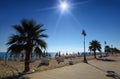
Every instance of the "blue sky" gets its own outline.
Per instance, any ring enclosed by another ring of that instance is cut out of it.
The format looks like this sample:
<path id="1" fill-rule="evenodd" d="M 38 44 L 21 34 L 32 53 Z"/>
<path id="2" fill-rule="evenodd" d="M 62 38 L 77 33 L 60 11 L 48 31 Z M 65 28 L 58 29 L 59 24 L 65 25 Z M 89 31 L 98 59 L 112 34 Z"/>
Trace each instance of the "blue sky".
<path id="1" fill-rule="evenodd" d="M 104 47 L 104 41 L 106 41 L 108 45 L 119 48 L 120 50 L 120 30 L 119 32 L 120 26 L 120 0 L 67 0 L 69 3 L 71 7 L 67 9 L 69 10 L 62 13 L 61 14 L 61 9 L 58 7 L 59 3 L 60 0 L 1 0 L 0 3 L 0 48 L 0 52 L 6 51 L 6 50 L 8 46 L 6 45 L 5 45 L 10 35 L 16 33 L 13 29 L 11 25 L 20 24 L 20 20 L 24 18 L 27 19 L 32 19 L 36 20 L 37 23 L 41 23 L 45 25 L 44 26 L 43 28 L 47 29 L 45 33 L 49 35 L 49 38 L 45 39 L 45 40 L 48 44 L 48 50 L 49 52 L 66 51 L 78 51 L 82 52 L 83 50 L 83 36 L 81 35 L 82 29 L 86 29 L 85 30 L 87 34 L 86 39 L 86 51 L 88 51 L 89 42 L 92 40 L 96 39 L 97 40 L 102 44 L 102 47 Z"/>

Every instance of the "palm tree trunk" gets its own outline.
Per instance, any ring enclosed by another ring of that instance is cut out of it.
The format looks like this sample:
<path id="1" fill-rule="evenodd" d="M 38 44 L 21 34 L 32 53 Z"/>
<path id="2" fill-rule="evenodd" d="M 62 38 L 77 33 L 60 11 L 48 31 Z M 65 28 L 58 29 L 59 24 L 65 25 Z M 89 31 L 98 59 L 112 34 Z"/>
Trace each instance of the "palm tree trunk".
<path id="1" fill-rule="evenodd" d="M 94 50 L 94 58 L 96 58 L 96 52 Z"/>
<path id="2" fill-rule="evenodd" d="M 29 65 L 30 61 L 30 51 L 28 51 L 26 52 L 25 61 L 25 65 L 24 72 L 28 72 L 30 69 Z"/>
<path id="3" fill-rule="evenodd" d="M 6 64 L 7 61 L 7 55 L 8 51 L 5 55 L 5 66 L 7 63 Z"/>
<path id="4" fill-rule="evenodd" d="M 108 52 L 106 52 L 106 58 L 108 56 Z"/>

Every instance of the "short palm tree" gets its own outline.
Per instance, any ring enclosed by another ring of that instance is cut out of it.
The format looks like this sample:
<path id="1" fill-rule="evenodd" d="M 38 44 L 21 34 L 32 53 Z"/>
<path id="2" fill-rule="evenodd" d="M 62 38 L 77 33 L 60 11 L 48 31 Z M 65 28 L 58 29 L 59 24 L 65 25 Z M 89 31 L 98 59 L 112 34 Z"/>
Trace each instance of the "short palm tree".
<path id="1" fill-rule="evenodd" d="M 97 41 L 97 40 L 93 40 L 88 44 L 90 44 L 89 49 L 90 50 L 94 52 L 94 58 L 96 58 L 96 52 L 97 50 L 101 52 L 101 46 L 100 42 Z"/>
<path id="2" fill-rule="evenodd" d="M 43 50 L 46 50 L 47 46 L 46 42 L 41 38 L 48 37 L 47 35 L 42 33 L 43 32 L 46 30 L 41 28 L 43 27 L 41 26 L 44 26 L 40 24 L 36 24 L 34 20 L 28 20 L 24 19 L 22 20 L 20 25 L 14 25 L 13 28 L 17 31 L 16 34 L 15 34 L 11 36 L 10 37 L 7 43 L 8 47 L 9 45 L 7 52 L 8 50 L 8 53 L 18 54 L 22 52 L 23 51 L 24 51 L 26 55 L 25 56 L 25 65 L 24 72 L 28 72 L 30 69 L 29 65 L 30 61 L 30 56 L 32 52 L 34 52 L 38 54 L 39 52 L 39 56 L 41 54 Z"/>
<path id="3" fill-rule="evenodd" d="M 108 56 L 108 52 L 109 53 L 111 49 L 110 46 L 106 45 L 105 48 L 105 52 L 106 56 Z"/>
<path id="4" fill-rule="evenodd" d="M 115 47 L 116 48 L 113 48 L 114 53 L 117 54 L 119 51 L 119 49 Z"/>
<path id="5" fill-rule="evenodd" d="M 92 46 L 89 46 L 89 50 L 91 53 L 92 50 Z"/>

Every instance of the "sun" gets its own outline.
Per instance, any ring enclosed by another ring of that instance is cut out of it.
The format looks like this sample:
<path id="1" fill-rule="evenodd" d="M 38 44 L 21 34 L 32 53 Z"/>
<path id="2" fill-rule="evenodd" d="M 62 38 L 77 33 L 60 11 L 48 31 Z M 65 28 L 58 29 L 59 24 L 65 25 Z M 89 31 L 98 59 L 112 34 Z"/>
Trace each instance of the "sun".
<path id="1" fill-rule="evenodd" d="M 68 5 L 67 2 L 63 2 L 60 4 L 60 8 L 63 10 L 67 10 L 68 9 Z"/>
<path id="2" fill-rule="evenodd" d="M 69 5 L 66 1 L 62 1 L 60 4 L 60 7 L 61 11 L 65 11 L 68 10 L 69 6 Z"/>

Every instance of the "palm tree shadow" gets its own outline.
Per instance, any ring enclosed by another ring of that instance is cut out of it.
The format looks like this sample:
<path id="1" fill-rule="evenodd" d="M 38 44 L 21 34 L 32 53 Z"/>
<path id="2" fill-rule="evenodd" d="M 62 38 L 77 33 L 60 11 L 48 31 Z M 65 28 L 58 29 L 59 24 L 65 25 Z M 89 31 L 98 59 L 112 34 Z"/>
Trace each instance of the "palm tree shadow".
<path id="1" fill-rule="evenodd" d="M 110 77 L 111 77 L 115 79 L 120 79 L 120 75 L 113 71 L 107 71 L 107 75 L 105 76 Z"/>
<path id="2" fill-rule="evenodd" d="M 106 76 L 108 77 L 112 77 L 114 79 L 120 79 L 120 75 L 113 71 L 106 71 L 96 66 L 89 63 L 87 64 L 103 72 L 107 73 Z"/>
<path id="3" fill-rule="evenodd" d="M 18 78 L 21 79 L 31 79 L 27 77 L 20 77 L 22 78 Z"/>
<path id="4" fill-rule="evenodd" d="M 29 77 L 25 77 L 15 76 L 8 76 L 10 77 L 0 78 L 1 79 L 31 79 Z"/>
<path id="5" fill-rule="evenodd" d="M 104 58 L 95 58 L 98 60 L 109 62 L 116 62 L 116 60 Z"/>

